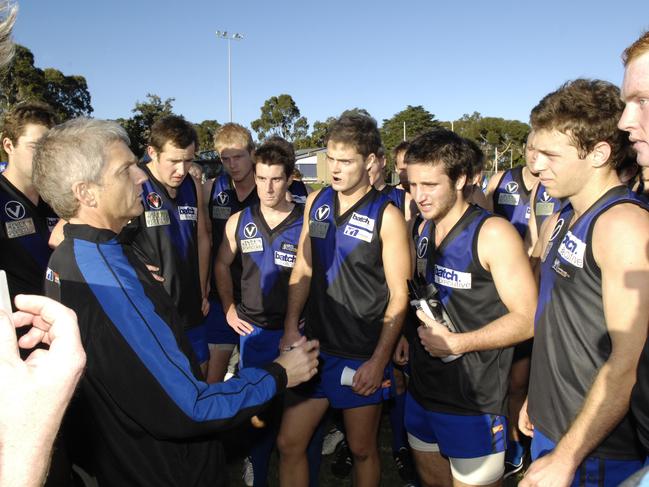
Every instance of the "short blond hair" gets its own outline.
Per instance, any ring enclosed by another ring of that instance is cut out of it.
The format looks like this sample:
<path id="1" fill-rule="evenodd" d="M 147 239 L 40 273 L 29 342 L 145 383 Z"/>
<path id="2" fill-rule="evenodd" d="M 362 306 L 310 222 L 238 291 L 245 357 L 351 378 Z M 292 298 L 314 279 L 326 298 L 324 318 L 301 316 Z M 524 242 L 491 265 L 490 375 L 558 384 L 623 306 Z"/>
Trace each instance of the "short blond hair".
<path id="1" fill-rule="evenodd" d="M 649 31 L 646 31 L 633 43 L 628 47 L 624 51 L 622 55 L 622 60 L 625 67 L 632 61 L 637 58 L 646 53 L 649 52 Z"/>
<path id="2" fill-rule="evenodd" d="M 255 145 L 249 130 L 239 124 L 233 123 L 227 123 L 215 130 L 214 139 L 214 145 L 215 149 L 219 154 L 224 150 L 235 146 L 238 147 L 245 147 L 251 155 L 255 149 Z"/>

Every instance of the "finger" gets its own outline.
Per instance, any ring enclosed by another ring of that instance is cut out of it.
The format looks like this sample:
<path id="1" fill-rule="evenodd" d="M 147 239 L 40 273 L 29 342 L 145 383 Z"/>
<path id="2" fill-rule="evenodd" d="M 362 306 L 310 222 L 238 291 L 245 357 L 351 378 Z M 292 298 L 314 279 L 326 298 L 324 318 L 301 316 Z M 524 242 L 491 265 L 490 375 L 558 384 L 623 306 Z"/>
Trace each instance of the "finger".
<path id="1" fill-rule="evenodd" d="M 42 342 L 47 343 L 50 341 L 46 337 L 47 333 L 33 326 L 29 331 L 20 338 L 18 342 L 19 347 L 25 349 L 33 348 Z"/>
<path id="2" fill-rule="evenodd" d="M 0 310 L 0 356 L 7 359 L 12 358 L 19 359 L 15 328 L 9 316 L 5 312 Z"/>
<path id="3" fill-rule="evenodd" d="M 30 313 L 22 311 L 17 311 L 12 314 L 12 319 L 15 327 L 18 328 L 24 326 L 31 325 L 35 316 Z"/>
<path id="4" fill-rule="evenodd" d="M 46 331 L 49 336 L 50 346 L 50 352 L 65 355 L 78 353 L 80 346 L 80 334 L 76 314 L 72 310 L 53 300 L 44 296 L 30 295 L 17 295 L 15 301 L 16 307 L 22 310 L 34 314 L 33 324 L 36 328 Z"/>
<path id="5" fill-rule="evenodd" d="M 147 264 L 146 265 L 147 269 L 152 272 L 158 272 L 160 270 L 159 267 L 153 265 Z"/>
<path id="6" fill-rule="evenodd" d="M 305 336 L 301 336 L 299 339 L 292 344 L 291 343 L 291 348 L 294 348 L 299 347 L 308 342 Z M 309 347 L 310 346 L 305 347 L 308 349 Z"/>

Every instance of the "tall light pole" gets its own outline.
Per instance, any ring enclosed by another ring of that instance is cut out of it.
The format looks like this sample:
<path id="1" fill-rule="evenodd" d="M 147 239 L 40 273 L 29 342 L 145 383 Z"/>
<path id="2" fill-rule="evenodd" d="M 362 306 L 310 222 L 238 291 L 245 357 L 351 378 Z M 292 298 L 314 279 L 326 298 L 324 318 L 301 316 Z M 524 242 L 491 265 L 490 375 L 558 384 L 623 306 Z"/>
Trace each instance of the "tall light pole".
<path id="1" fill-rule="evenodd" d="M 228 52 L 228 91 L 229 113 L 229 121 L 232 122 L 232 100 L 231 77 L 231 40 L 243 40 L 244 38 L 242 34 L 238 33 L 229 33 L 226 31 L 216 31 L 216 37 L 227 40 Z"/>

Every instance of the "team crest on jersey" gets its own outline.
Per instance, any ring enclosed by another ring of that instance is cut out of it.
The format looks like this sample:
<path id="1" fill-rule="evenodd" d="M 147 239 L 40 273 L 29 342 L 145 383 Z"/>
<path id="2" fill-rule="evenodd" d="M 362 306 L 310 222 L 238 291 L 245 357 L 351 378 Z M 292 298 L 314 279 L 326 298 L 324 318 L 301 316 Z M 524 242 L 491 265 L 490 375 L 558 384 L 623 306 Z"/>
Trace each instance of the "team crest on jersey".
<path id="1" fill-rule="evenodd" d="M 518 191 L 519 187 L 518 183 L 514 181 L 511 181 L 507 183 L 505 187 L 506 191 L 511 194 L 519 192 Z"/>
<path id="2" fill-rule="evenodd" d="M 216 203 L 220 206 L 225 206 L 229 203 L 230 197 L 228 193 L 224 191 L 221 191 L 216 197 Z"/>
<path id="3" fill-rule="evenodd" d="M 548 202 L 551 200 L 551 196 L 545 191 L 543 191 L 541 198 L 542 201 L 544 202 Z"/>
<path id="4" fill-rule="evenodd" d="M 258 229 L 255 223 L 251 222 L 247 223 L 249 224 L 246 224 L 243 230 L 245 238 L 248 239 L 253 238 L 257 235 L 258 231 Z"/>
<path id="5" fill-rule="evenodd" d="M 24 218 L 26 214 L 26 211 L 24 207 L 20 202 L 16 201 L 10 201 L 5 204 L 5 212 L 10 219 L 16 220 L 20 220 Z"/>
<path id="6" fill-rule="evenodd" d="M 276 251 L 274 253 L 274 263 L 277 265 L 282 267 L 293 268 L 295 264 L 296 259 L 296 255 L 287 253 L 282 252 Z"/>
<path id="7" fill-rule="evenodd" d="M 197 221 L 197 216 L 198 211 L 196 207 L 188 206 L 179 206 L 178 209 L 179 219 L 184 220 Z"/>
<path id="8" fill-rule="evenodd" d="M 48 281 L 53 282 L 60 285 L 60 281 L 59 274 L 55 272 L 50 268 L 48 267 L 46 271 L 46 276 L 45 276 Z"/>
<path id="9" fill-rule="evenodd" d="M 321 206 L 315 210 L 315 219 L 318 221 L 322 221 L 328 218 L 330 214 L 330 209 L 329 205 L 326 204 Z"/>
<path id="10" fill-rule="evenodd" d="M 435 264 L 434 269 L 434 279 L 435 283 L 448 287 L 459 289 L 471 289 L 472 285 L 472 278 L 471 273 L 462 272 Z"/>
<path id="11" fill-rule="evenodd" d="M 424 237 L 419 240 L 419 241 L 417 245 L 417 256 L 420 260 L 421 259 L 425 258 L 427 252 L 429 240 L 428 237 Z"/>
<path id="12" fill-rule="evenodd" d="M 162 199 L 161 197 L 158 193 L 154 192 L 149 192 L 151 193 L 147 194 L 146 199 L 148 206 L 153 209 L 156 210 L 160 209 L 162 206 Z"/>
<path id="13" fill-rule="evenodd" d="M 583 260 L 586 248 L 586 243 L 581 240 L 570 231 L 568 231 L 564 237 L 559 247 L 558 252 L 560 256 L 575 267 L 583 268 Z"/>

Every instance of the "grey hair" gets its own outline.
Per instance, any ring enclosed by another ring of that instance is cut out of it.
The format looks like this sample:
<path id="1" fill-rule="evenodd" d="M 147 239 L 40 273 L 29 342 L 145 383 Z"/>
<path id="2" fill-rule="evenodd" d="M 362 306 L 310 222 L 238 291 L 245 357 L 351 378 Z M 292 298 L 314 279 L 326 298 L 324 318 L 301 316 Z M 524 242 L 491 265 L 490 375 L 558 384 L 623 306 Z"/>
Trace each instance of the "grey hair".
<path id="1" fill-rule="evenodd" d="M 106 163 L 106 148 L 113 142 L 123 142 L 130 146 L 129 138 L 125 130 L 115 122 L 79 117 L 54 127 L 39 141 L 36 147 L 33 160 L 33 182 L 40 195 L 60 217 L 67 220 L 77 215 L 79 208 L 79 203 L 73 192 L 74 184 L 80 182 L 100 184 Z"/>
<path id="2" fill-rule="evenodd" d="M 17 5 L 7 0 L 2 0 L 0 3 L 0 26 L 0 69 L 10 62 L 14 54 L 14 44 L 11 37 L 13 28 L 15 22 L 18 9 Z"/>

